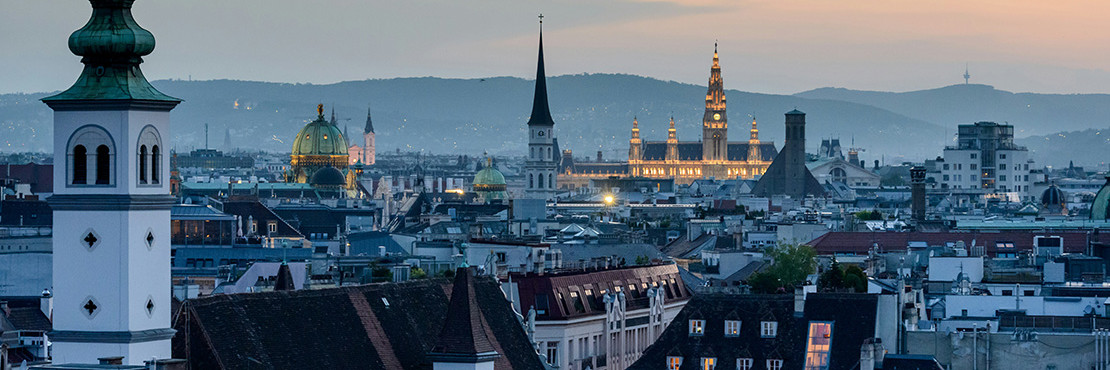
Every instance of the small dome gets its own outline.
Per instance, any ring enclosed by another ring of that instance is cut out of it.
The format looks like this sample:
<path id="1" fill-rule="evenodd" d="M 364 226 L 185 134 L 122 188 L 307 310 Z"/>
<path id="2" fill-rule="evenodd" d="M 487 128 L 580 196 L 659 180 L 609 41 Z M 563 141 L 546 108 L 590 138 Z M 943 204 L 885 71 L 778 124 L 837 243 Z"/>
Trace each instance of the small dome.
<path id="1" fill-rule="evenodd" d="M 320 169 L 313 174 L 310 180 L 310 185 L 315 186 L 344 186 L 346 183 L 345 175 L 336 168 L 329 166 Z"/>
<path id="2" fill-rule="evenodd" d="M 1041 205 L 1045 207 L 1056 206 L 1064 206 L 1066 201 L 1065 196 L 1061 190 L 1054 184 L 1052 184 L 1042 193 L 1041 200 Z"/>
<path id="3" fill-rule="evenodd" d="M 340 129 L 332 122 L 327 121 L 324 117 L 322 111 L 322 107 L 318 107 L 318 118 L 304 126 L 297 135 L 292 147 L 292 156 L 311 156 L 315 155 L 320 156 L 347 156 L 349 146 Z"/>

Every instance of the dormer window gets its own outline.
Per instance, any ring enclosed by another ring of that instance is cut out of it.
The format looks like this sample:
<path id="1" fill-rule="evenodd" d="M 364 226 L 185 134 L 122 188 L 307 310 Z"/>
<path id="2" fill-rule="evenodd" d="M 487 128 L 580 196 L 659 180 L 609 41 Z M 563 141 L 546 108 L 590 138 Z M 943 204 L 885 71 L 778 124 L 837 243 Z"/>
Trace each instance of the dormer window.
<path id="1" fill-rule="evenodd" d="M 754 362 L 752 358 L 738 358 L 736 361 L 736 370 L 751 370 L 753 366 Z"/>
<path id="2" fill-rule="evenodd" d="M 715 370 L 716 362 L 716 358 L 708 357 L 703 357 L 701 362 L 701 369 L 704 370 Z"/>
<path id="3" fill-rule="evenodd" d="M 766 360 L 766 368 L 769 370 L 781 370 L 783 367 L 783 360 L 779 359 L 770 359 Z"/>
<path id="4" fill-rule="evenodd" d="M 740 330 L 740 320 L 725 320 L 725 329 L 724 333 L 725 337 L 738 337 Z"/>
<path id="5" fill-rule="evenodd" d="M 682 357 L 678 356 L 668 356 L 666 360 L 666 368 L 669 370 L 677 370 L 681 367 L 682 361 Z"/>
<path id="6" fill-rule="evenodd" d="M 705 320 L 689 320 L 689 336 L 702 336 L 704 333 Z"/>
<path id="7" fill-rule="evenodd" d="M 777 327 L 778 323 L 773 321 L 762 321 L 761 324 L 761 338 L 773 338 L 777 336 Z"/>

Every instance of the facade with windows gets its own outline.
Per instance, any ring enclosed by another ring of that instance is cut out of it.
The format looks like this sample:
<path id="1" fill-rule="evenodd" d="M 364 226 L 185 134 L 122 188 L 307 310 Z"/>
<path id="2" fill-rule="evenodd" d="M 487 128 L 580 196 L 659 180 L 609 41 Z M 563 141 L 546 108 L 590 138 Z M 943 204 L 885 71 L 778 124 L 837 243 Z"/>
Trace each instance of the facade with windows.
<path id="1" fill-rule="evenodd" d="M 802 369 L 809 370 L 852 369 L 862 361 L 861 347 L 869 343 L 886 343 L 893 353 L 897 350 L 899 337 L 885 323 L 899 321 L 891 315 L 897 310 L 897 302 L 886 294 L 811 293 L 804 297 L 804 305 L 795 305 L 795 295 L 751 295 L 706 294 L 694 297 L 675 318 L 676 325 L 669 326 L 656 342 L 629 368 L 636 369 L 710 370 L 715 369 L 760 370 Z"/>
<path id="2" fill-rule="evenodd" d="M 652 344 L 690 299 L 690 294 L 679 277 L 676 265 L 655 265 L 571 273 L 521 274 L 513 273 L 502 281 L 517 310 L 529 319 L 528 327 L 533 328 L 532 338 L 539 352 L 545 355 L 548 363 L 560 369 L 625 369 L 639 358 L 642 351 Z M 683 329 L 700 331 L 706 328 L 696 323 L 683 322 Z"/>
<path id="3" fill-rule="evenodd" d="M 941 168 L 940 180 L 941 188 L 956 193 L 981 195 L 985 197 L 1017 202 L 1034 200 L 1035 195 L 1032 187 L 1040 178 L 1027 148 L 1014 144 L 1014 129 L 1012 125 L 989 122 L 978 122 L 973 124 L 958 125 L 957 145 L 944 148 L 943 162 L 939 164 Z"/>

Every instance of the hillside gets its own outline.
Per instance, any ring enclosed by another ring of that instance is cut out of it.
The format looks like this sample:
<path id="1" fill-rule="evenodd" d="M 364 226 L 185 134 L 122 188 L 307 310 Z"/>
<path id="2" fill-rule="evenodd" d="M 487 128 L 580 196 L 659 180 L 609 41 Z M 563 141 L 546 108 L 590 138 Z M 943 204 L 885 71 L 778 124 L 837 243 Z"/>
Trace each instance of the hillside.
<path id="1" fill-rule="evenodd" d="M 1077 131 L 1093 128 L 1110 127 L 1110 94 L 1054 94 L 1014 93 L 997 89 L 988 85 L 953 85 L 936 89 L 897 93 L 853 90 L 838 88 L 823 88 L 799 93 L 794 96 L 812 99 L 825 99 L 866 104 L 901 114 L 916 119 L 939 124 L 949 129 L 949 134 L 954 134 L 955 125 L 980 121 L 1008 122 L 1014 125 L 1016 137 L 1052 134 L 1063 131 Z"/>
<path id="2" fill-rule="evenodd" d="M 349 125 L 352 136 L 359 136 L 370 104 L 381 150 L 420 149 L 438 152 L 521 154 L 524 150 L 524 126 L 531 107 L 533 81 L 516 78 L 448 79 L 427 77 L 356 81 L 325 85 L 272 83 L 224 80 L 210 81 L 154 81 L 154 85 L 164 92 L 186 101 L 173 111 L 173 140 L 180 151 L 204 145 L 204 123 L 210 124 L 210 146 L 223 148 L 225 130 L 229 130 L 234 147 L 286 152 L 299 128 L 314 116 L 315 104 L 324 103 L 328 111 L 334 106 L 341 125 Z M 552 77 L 548 84 L 560 145 L 582 155 L 592 155 L 602 147 L 607 157 L 625 156 L 632 117 L 638 115 L 645 140 L 664 140 L 669 116 L 674 114 L 682 141 L 699 139 L 705 87 L 627 75 L 589 74 Z M 891 158 L 895 153 L 913 158 L 933 155 L 942 140 L 941 130 L 932 124 L 859 103 L 727 90 L 733 140 L 746 140 L 750 113 L 759 118 L 762 139 L 781 143 L 783 113 L 795 108 L 808 112 L 810 146 L 816 148 L 821 137 L 840 136 L 846 143 L 854 137 L 858 145 Z M 0 127 L 6 135 L 0 142 L 4 151 L 51 150 L 50 110 L 36 100 L 48 94 L 0 94 Z"/>

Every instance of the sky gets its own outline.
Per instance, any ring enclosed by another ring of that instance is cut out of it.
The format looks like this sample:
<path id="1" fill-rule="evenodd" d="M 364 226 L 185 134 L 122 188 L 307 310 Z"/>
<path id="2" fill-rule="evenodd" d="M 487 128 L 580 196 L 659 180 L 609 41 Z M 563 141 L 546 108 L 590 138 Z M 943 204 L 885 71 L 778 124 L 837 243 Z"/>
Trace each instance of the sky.
<path id="1" fill-rule="evenodd" d="M 726 88 L 765 93 L 788 94 L 824 87 L 890 91 L 911 91 L 962 83 L 966 63 L 973 82 L 1015 92 L 1068 93 L 1110 93 L 1110 23 L 1104 19 L 1110 7 L 1104 0 L 588 0 L 341 0 L 319 1 L 287 0 L 138 0 L 133 11 L 139 24 L 154 33 L 158 45 L 142 67 L 148 79 L 227 79 L 322 84 L 353 80 L 428 76 L 463 78 L 501 76 L 534 77 L 537 15 L 543 12 L 547 75 L 590 73 L 624 73 L 702 85 L 707 81 L 714 40 L 718 42 Z M 0 1 L 0 93 L 54 91 L 69 87 L 80 71 L 79 58 L 67 51 L 68 34 L 84 25 L 91 13 L 87 0 Z"/>

